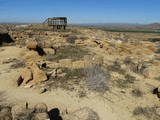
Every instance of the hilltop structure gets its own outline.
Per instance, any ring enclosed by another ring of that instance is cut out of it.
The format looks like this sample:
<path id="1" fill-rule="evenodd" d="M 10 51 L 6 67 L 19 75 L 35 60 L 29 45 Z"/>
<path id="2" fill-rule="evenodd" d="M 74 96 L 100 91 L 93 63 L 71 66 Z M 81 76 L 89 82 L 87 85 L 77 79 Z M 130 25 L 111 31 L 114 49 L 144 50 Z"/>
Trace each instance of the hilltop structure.
<path id="1" fill-rule="evenodd" d="M 44 21 L 43 24 L 48 24 L 48 26 L 53 26 L 53 30 L 58 29 L 62 29 L 62 27 L 65 31 L 67 24 L 67 18 L 65 17 L 51 17 L 53 18 L 49 18 Z"/>

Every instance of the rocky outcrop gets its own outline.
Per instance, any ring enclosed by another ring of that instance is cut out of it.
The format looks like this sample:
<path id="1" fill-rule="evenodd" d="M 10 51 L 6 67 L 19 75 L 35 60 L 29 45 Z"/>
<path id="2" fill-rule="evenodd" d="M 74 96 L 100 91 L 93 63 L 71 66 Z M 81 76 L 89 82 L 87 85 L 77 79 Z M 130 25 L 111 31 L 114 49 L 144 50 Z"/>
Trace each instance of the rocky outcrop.
<path id="1" fill-rule="evenodd" d="M 31 70 L 29 68 L 25 67 L 21 72 L 21 76 L 23 80 L 23 84 L 26 84 L 33 79 L 33 75 Z"/>
<path id="2" fill-rule="evenodd" d="M 7 107 L 1 109 L 0 114 L 0 120 L 62 120 L 62 118 L 60 115 L 60 110 L 59 112 L 58 108 L 54 108 L 49 111 L 48 112 L 48 108 L 46 104 L 44 103 L 37 103 L 34 108 L 30 108 L 27 102 L 23 102 L 25 103 L 21 103 L 13 106 L 11 108 Z M 61 119 L 59 119 L 60 117 Z"/>
<path id="3" fill-rule="evenodd" d="M 32 109 L 28 108 L 28 103 L 24 102 L 26 103 L 22 103 L 18 105 L 13 106 L 11 111 L 13 119 L 16 119 L 14 120 L 19 119 L 23 119 L 21 120 L 26 119 L 31 119 L 32 115 L 34 111 L 34 109 Z"/>
<path id="4" fill-rule="evenodd" d="M 33 62 L 33 61 L 35 62 L 38 61 L 36 62 L 41 61 L 44 59 L 41 57 L 41 55 L 40 57 L 36 51 L 29 51 L 25 53 L 24 54 L 22 57 L 24 60 L 25 61 L 28 63 Z"/>
<path id="5" fill-rule="evenodd" d="M 35 38 L 28 38 L 26 41 L 26 47 L 29 49 L 36 49 L 38 46 L 38 44 Z"/>
<path id="6" fill-rule="evenodd" d="M 7 107 L 6 108 L 2 108 L 0 112 L 0 120 L 57 120 L 57 113 L 54 112 L 56 111 L 52 111 L 56 109 L 57 111 L 57 108 L 51 109 L 53 110 L 48 111 L 48 108 L 46 104 L 44 103 L 37 103 L 34 108 L 29 108 L 29 106 L 27 102 L 23 102 L 25 103 L 21 103 L 16 105 L 12 107 L 11 108 L 11 109 Z M 60 117 L 59 114 L 58 112 L 58 117 Z M 60 120 L 59 118 L 58 120 Z"/>
<path id="7" fill-rule="evenodd" d="M 45 71 L 42 70 L 37 67 L 33 67 L 33 65 L 31 68 L 33 76 L 33 81 L 36 85 L 36 83 L 40 83 L 49 79 L 47 77 Z"/>

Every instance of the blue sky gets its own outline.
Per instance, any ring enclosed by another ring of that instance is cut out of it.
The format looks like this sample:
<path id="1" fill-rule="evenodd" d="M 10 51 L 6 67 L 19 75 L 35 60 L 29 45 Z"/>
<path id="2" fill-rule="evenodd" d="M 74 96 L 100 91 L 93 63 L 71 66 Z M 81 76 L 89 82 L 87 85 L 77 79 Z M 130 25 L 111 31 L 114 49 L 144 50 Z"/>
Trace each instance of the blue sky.
<path id="1" fill-rule="evenodd" d="M 71 23 L 149 23 L 160 22 L 160 0 L 0 0 L 0 22 L 27 22 L 42 23 L 46 18 L 50 17 L 61 16 L 65 16 L 68 18 L 68 22 Z"/>

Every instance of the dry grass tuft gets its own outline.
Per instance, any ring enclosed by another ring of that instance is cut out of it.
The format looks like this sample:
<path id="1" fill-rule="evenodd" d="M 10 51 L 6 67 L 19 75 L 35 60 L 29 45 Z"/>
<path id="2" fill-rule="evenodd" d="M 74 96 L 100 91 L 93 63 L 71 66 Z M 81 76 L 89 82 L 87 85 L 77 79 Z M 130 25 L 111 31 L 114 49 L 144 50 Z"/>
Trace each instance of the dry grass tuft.
<path id="1" fill-rule="evenodd" d="M 92 67 L 88 68 L 87 74 L 86 83 L 89 89 L 94 90 L 99 92 L 100 91 L 104 91 L 108 90 L 109 86 L 108 88 L 108 82 L 110 78 L 110 74 L 108 73 L 106 73 L 103 71 L 101 69 L 98 65 L 93 65 Z"/>

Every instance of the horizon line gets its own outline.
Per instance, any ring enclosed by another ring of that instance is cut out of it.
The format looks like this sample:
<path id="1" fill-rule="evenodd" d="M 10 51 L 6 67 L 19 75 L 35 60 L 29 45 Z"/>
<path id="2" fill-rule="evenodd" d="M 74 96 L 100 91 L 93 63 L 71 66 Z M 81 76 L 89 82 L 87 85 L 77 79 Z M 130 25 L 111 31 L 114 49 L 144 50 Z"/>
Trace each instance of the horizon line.
<path id="1" fill-rule="evenodd" d="M 138 22 L 135 23 L 131 22 L 133 23 L 127 22 L 87 22 L 85 23 L 68 23 L 68 25 L 96 25 L 100 24 L 98 25 L 109 24 L 128 24 L 132 25 L 130 24 L 137 25 L 141 25 L 154 24 L 160 24 L 160 22 L 156 22 L 146 23 L 136 23 Z M 44 24 L 40 22 L 20 22 L 16 21 L 18 22 L 14 21 L 16 22 L 0 22 L 0 24 Z"/>

